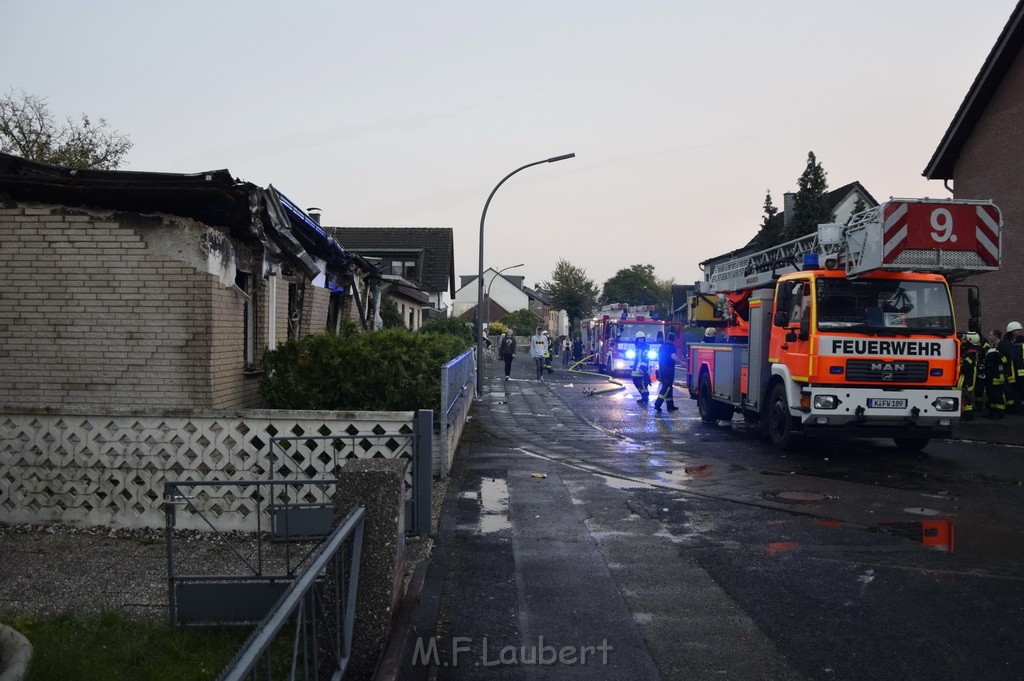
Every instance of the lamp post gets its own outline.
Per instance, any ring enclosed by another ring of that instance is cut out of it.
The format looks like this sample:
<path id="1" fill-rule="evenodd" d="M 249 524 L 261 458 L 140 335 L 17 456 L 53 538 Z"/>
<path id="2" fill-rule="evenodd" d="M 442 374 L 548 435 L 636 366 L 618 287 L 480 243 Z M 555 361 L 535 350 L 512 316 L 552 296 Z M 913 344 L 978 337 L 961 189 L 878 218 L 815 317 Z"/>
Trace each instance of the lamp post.
<path id="1" fill-rule="evenodd" d="M 517 173 L 532 166 L 560 161 L 576 157 L 574 153 L 570 153 L 530 163 L 520 167 L 507 174 L 493 189 L 485 202 L 480 221 L 478 287 L 476 325 L 477 345 L 477 397 L 482 397 L 483 385 L 483 370 L 482 363 L 484 342 L 482 324 L 482 313 L 484 289 L 483 283 L 484 261 L 484 228 L 487 211 L 490 203 L 497 190 L 510 178 Z"/>
<path id="2" fill-rule="evenodd" d="M 516 265 L 509 266 L 497 271 L 495 275 L 492 278 L 488 285 L 485 297 L 487 308 L 487 314 L 483 324 L 485 331 L 489 326 L 489 314 L 490 296 L 489 291 L 495 279 L 503 272 L 507 270 L 524 266 L 524 262 Z"/>

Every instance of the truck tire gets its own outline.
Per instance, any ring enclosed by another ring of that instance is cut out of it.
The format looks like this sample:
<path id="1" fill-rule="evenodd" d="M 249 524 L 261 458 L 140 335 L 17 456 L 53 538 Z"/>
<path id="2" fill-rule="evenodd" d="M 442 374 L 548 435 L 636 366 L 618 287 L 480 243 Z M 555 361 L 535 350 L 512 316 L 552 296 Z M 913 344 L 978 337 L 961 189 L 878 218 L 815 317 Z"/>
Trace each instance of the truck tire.
<path id="1" fill-rule="evenodd" d="M 788 401 L 784 384 L 780 382 L 773 387 L 767 403 L 767 412 L 765 416 L 765 424 L 768 437 L 775 448 L 783 451 L 791 449 L 795 445 L 796 437 L 793 427 L 793 419 L 789 412 Z"/>
<path id="2" fill-rule="evenodd" d="M 929 442 L 929 438 L 925 437 L 902 437 L 894 439 L 895 446 L 901 450 L 909 452 L 916 452 L 922 450 Z"/>
<path id="3" fill-rule="evenodd" d="M 709 376 L 707 372 L 702 372 L 699 380 L 697 396 L 698 409 L 702 420 L 706 423 L 714 424 L 721 420 L 730 420 L 732 413 L 732 408 L 714 400 L 711 388 Z"/>

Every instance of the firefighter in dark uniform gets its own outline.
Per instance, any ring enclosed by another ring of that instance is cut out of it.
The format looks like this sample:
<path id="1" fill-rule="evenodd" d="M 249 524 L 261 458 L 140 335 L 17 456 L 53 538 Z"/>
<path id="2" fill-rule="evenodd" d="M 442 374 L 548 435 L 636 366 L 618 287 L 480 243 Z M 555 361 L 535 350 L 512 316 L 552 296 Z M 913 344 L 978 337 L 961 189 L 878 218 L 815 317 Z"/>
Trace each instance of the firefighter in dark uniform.
<path id="1" fill-rule="evenodd" d="M 669 333 L 666 342 L 662 342 L 658 348 L 658 363 L 659 391 L 654 407 L 656 411 L 660 411 L 662 404 L 666 404 L 666 409 L 670 412 L 679 409 L 674 405 L 673 392 L 673 387 L 675 368 L 677 360 L 675 342 L 676 337 L 675 333 Z"/>
<path id="2" fill-rule="evenodd" d="M 544 330 L 543 334 L 547 339 L 547 349 L 544 358 L 544 367 L 549 374 L 553 373 L 552 361 L 552 357 L 554 342 L 550 339 L 548 331 Z"/>
<path id="3" fill-rule="evenodd" d="M 1004 381 L 1002 388 L 1005 394 L 1006 413 L 1016 412 L 1020 407 L 1020 403 L 1017 399 L 1017 394 L 1020 389 L 1017 384 L 1017 362 L 1015 358 L 1016 351 L 1015 340 L 1021 333 L 1021 327 L 1020 322 L 1011 322 L 1007 327 L 1007 333 L 1003 334 L 995 348 L 1007 361 L 1002 367 L 1002 377 Z"/>
<path id="4" fill-rule="evenodd" d="M 1001 354 L 997 348 L 991 347 L 987 350 L 984 361 L 987 383 L 986 395 L 988 406 L 988 418 L 995 419 L 1002 419 L 1005 413 L 1006 407 L 1005 392 L 1008 360 Z"/>
<path id="5" fill-rule="evenodd" d="M 1016 321 L 1012 321 L 1006 326 L 1006 331 L 998 346 L 999 350 L 1009 361 L 1007 381 L 1007 412 L 1024 413 L 1024 345 L 1022 345 L 1022 325 Z"/>
<path id="6" fill-rule="evenodd" d="M 978 345 L 975 384 L 975 397 L 974 410 L 976 414 L 986 410 L 987 406 L 988 387 L 990 382 L 987 372 L 986 359 L 987 353 L 991 346 L 985 336 L 979 333 L 978 336 L 980 340 Z"/>
<path id="7" fill-rule="evenodd" d="M 981 341 L 980 334 L 973 332 L 963 334 L 960 347 L 961 351 L 960 376 L 957 387 L 961 390 L 961 401 L 962 419 L 968 421 L 973 420 L 977 382 L 979 359 L 979 348 Z"/>
<path id="8" fill-rule="evenodd" d="M 639 394 L 638 404 L 647 405 L 649 401 L 650 371 L 648 354 L 648 347 L 646 341 L 646 335 L 642 332 L 638 332 L 635 337 L 635 341 L 634 345 L 635 355 L 631 375 L 632 380 Z"/>

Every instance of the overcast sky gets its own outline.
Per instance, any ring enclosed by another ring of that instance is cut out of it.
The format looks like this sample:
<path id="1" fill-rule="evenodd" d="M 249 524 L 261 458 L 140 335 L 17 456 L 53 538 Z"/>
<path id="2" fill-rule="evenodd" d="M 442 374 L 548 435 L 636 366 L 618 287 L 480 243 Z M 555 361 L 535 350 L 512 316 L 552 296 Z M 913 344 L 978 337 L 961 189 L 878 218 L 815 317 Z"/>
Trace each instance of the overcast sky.
<path id="1" fill-rule="evenodd" d="M 827 172 L 830 189 L 858 180 L 879 200 L 894 196 L 949 196 L 940 182 L 925 182 L 921 174 L 1017 0 L 598 1 L 281 2 L 0 0 L 0 89 L 19 89 L 46 98 L 56 114 L 102 117 L 133 140 L 126 169 L 186 173 L 227 167 L 239 179 L 276 187 L 300 205 L 322 207 L 324 224 L 342 226 L 440 226 L 454 229 L 456 274 L 477 272 L 480 215 L 488 194 L 503 176 L 526 163 L 574 151 L 577 158 L 527 169 L 504 184 L 491 203 L 486 221 L 485 268 L 521 264 L 528 285 L 548 280 L 559 257 L 583 268 L 598 285 L 630 264 L 653 264 L 658 277 L 688 284 L 699 278 L 697 262 L 741 246 L 758 230 L 766 188 L 780 206 L 814 151 Z"/>

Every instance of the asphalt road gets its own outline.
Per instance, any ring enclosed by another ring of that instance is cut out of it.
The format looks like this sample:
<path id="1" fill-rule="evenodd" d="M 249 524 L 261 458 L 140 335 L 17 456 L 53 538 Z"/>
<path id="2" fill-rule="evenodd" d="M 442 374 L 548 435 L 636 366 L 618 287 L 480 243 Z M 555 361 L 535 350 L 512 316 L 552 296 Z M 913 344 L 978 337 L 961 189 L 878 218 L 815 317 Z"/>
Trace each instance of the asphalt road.
<path id="1" fill-rule="evenodd" d="M 782 456 L 741 424 L 703 424 L 685 393 L 677 397 L 680 410 L 670 415 L 636 405 L 633 389 L 590 395 L 605 379 L 558 371 L 540 383 L 526 378 L 505 382 L 488 375 L 486 393 L 460 449 L 438 542 L 435 576 L 441 592 L 437 629 L 439 678 L 754 679 L 1024 679 L 1024 549 L 1019 523 L 1024 514 L 1024 449 L 959 442 L 930 444 L 921 454 L 903 454 L 886 442 L 828 444 L 815 441 Z M 533 664 L 527 656 L 557 645 L 578 653 L 605 642 L 613 648 L 604 659 Z M 947 551 L 922 544 L 922 522 L 948 521 L 955 539 Z M 514 376 L 528 377 L 528 364 L 518 361 Z"/>

